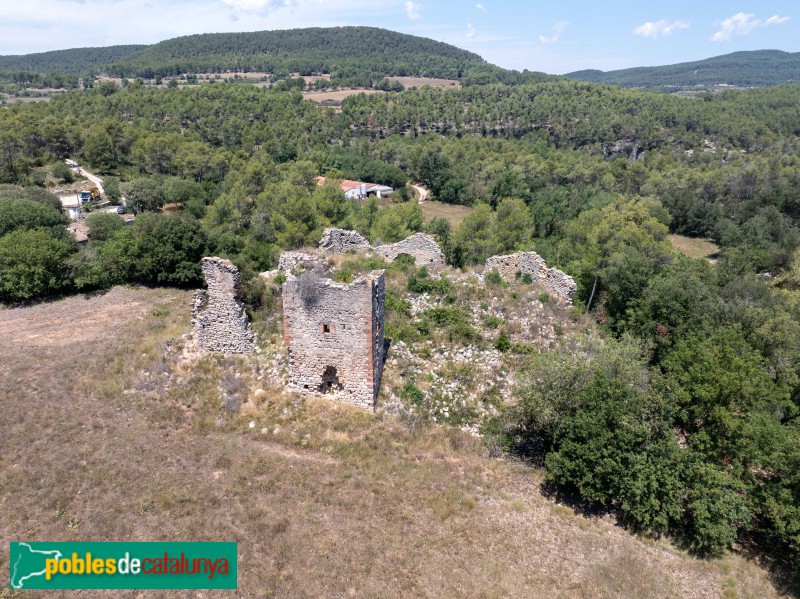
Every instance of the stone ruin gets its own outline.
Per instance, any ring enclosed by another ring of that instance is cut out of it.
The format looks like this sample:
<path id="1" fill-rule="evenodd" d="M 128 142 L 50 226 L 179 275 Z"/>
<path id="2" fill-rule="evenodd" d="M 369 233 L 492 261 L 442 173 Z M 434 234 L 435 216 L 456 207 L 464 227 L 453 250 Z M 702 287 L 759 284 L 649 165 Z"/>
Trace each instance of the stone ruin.
<path id="1" fill-rule="evenodd" d="M 365 275 L 348 284 L 338 284 L 314 271 L 305 272 L 298 277 L 288 273 L 283 288 L 283 311 L 284 343 L 288 350 L 290 387 L 306 396 L 326 397 L 374 411 L 384 362 L 385 287 L 384 271 L 380 270 Z"/>
<path id="2" fill-rule="evenodd" d="M 195 293 L 192 308 L 192 324 L 195 337 L 200 347 L 209 351 L 225 353 L 249 353 L 255 350 L 255 340 L 244 306 L 240 300 L 241 290 L 239 271 L 229 260 L 216 257 L 207 257 L 202 259 L 202 270 L 207 286 L 207 290 L 200 290 Z"/>
<path id="3" fill-rule="evenodd" d="M 367 250 L 372 247 L 367 240 L 357 231 L 334 228 L 328 228 L 324 230 L 322 238 L 320 242 L 320 248 L 330 253 L 344 253 L 351 251 Z"/>
<path id="4" fill-rule="evenodd" d="M 393 262 L 400 254 L 407 254 L 413 257 L 417 265 L 439 266 L 445 264 L 445 256 L 438 244 L 432 236 L 422 233 L 416 233 L 399 242 L 372 247 L 366 239 L 356 231 L 333 228 L 328 228 L 324 232 L 319 245 L 322 250 L 331 253 L 345 253 L 349 251 L 370 250 L 375 254 L 382 256 L 387 262 Z"/>
<path id="5" fill-rule="evenodd" d="M 508 280 L 514 280 L 518 273 L 531 275 L 533 282 L 542 286 L 565 300 L 568 304 L 572 304 L 572 299 L 577 290 L 577 286 L 573 278 L 558 269 L 548 268 L 544 260 L 535 252 L 520 252 L 514 254 L 490 257 L 485 263 L 484 274 L 496 268 L 502 277 Z"/>
<path id="6" fill-rule="evenodd" d="M 438 244 L 433 237 L 424 233 L 416 233 L 397 243 L 378 246 L 373 248 L 373 252 L 380 255 L 389 262 L 393 262 L 400 254 L 407 254 L 414 257 L 416 265 L 421 265 L 437 266 L 445 264 L 445 256 Z"/>

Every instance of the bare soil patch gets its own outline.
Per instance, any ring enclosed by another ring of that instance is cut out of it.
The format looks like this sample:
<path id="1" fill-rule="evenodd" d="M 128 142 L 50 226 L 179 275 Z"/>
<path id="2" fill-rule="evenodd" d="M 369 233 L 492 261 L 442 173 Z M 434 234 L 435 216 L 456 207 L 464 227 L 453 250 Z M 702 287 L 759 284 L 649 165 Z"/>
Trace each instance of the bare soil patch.
<path id="1" fill-rule="evenodd" d="M 478 440 L 453 429 L 426 427 L 411 429 L 393 417 L 370 414 L 326 401 L 303 401 L 279 395 L 271 388 L 257 355 L 243 360 L 205 355 L 188 366 L 171 358 L 163 343 L 189 331 L 189 291 L 117 288 L 107 292 L 0 311 L 0 381 L 2 448 L 0 455 L 0 537 L 6 540 L 61 541 L 227 540 L 239 542 L 239 591 L 216 591 L 218 597 L 664 597 L 777 596 L 764 571 L 736 556 L 710 561 L 695 560 L 662 541 L 644 541 L 617 527 L 609 518 L 589 519 L 542 496 L 537 471 L 486 456 Z M 220 406 L 220 386 L 232 378 L 259 402 L 248 401 L 240 415 Z M 0 585 L 8 586 L 8 543 L 0 544 Z M 140 597 L 139 591 L 92 593 L 92 597 Z M 185 597 L 185 591 L 164 592 L 157 596 Z"/>
<path id="2" fill-rule="evenodd" d="M 421 87 L 428 86 L 434 88 L 445 88 L 460 89 L 461 85 L 460 81 L 456 80 L 434 78 L 416 77 L 406 77 L 392 76 L 386 78 L 390 81 L 398 81 L 407 88 L 414 87 L 420 88 Z"/>
<path id="3" fill-rule="evenodd" d="M 346 89 L 344 90 L 317 92 L 313 91 L 303 92 L 303 98 L 307 100 L 317 101 L 318 102 L 324 100 L 336 100 L 341 101 L 351 96 L 361 94 L 367 94 L 386 93 L 381 90 L 367 89 Z"/>

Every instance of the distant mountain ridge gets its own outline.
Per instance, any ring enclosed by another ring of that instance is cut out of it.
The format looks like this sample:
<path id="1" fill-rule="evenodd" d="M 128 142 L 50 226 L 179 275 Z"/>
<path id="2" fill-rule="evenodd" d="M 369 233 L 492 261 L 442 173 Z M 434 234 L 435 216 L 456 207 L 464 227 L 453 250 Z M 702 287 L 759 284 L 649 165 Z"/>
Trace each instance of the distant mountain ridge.
<path id="1" fill-rule="evenodd" d="M 56 51 L 18 56 L 0 56 L 0 70 L 25 70 L 35 72 L 61 72 L 75 74 L 101 73 L 121 77 L 166 77 L 188 73 L 211 72 L 234 70 L 257 72 L 330 72 L 337 70 L 346 76 L 351 72 L 370 72 L 402 76 L 423 76 L 459 79 L 469 73 L 498 69 L 476 54 L 442 42 L 373 27 L 331 27 L 237 33 L 200 34 L 174 38 L 147 46 L 117 46 Z"/>
<path id="2" fill-rule="evenodd" d="M 728 85 L 748 87 L 768 86 L 800 82 L 800 52 L 792 53 L 776 50 L 760 50 L 756 51 L 742 51 L 697 61 L 654 67 L 639 67 L 605 72 L 597 70 L 584 70 L 565 74 L 568 78 L 596 83 L 602 83 L 630 87 L 654 88 L 675 86 L 682 87 L 705 85 Z"/>
<path id="3" fill-rule="evenodd" d="M 24 55 L 10 55 L 0 56 L 0 70 L 15 71 L 24 71 L 38 73 L 51 73 L 55 72 L 76 75 L 89 72 L 108 64 L 126 59 L 147 48 L 147 45 L 115 45 L 117 46 L 78 48 L 51 51 Z"/>

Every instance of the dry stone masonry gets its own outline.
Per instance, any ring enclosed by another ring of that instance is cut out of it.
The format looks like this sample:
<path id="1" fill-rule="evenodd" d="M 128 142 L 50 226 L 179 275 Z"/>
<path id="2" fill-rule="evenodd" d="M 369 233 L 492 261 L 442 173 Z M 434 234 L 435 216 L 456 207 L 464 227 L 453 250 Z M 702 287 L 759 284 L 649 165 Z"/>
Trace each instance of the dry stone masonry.
<path id="1" fill-rule="evenodd" d="M 352 230 L 346 230 L 335 228 L 328 228 L 323 231 L 323 236 L 320 242 L 320 248 L 330 253 L 344 253 L 351 251 L 367 250 L 371 247 L 368 241 L 360 234 L 356 231 Z"/>
<path id="2" fill-rule="evenodd" d="M 573 278 L 558 269 L 548 268 L 544 260 L 536 252 L 521 252 L 514 254 L 490 257 L 485 264 L 484 273 L 496 269 L 506 280 L 514 280 L 518 273 L 525 274 L 530 274 L 534 282 L 542 286 L 551 292 L 556 294 L 571 304 L 573 297 L 577 290 L 577 286 Z"/>
<path id="3" fill-rule="evenodd" d="M 374 411 L 384 360 L 385 285 L 384 270 L 369 273 L 349 284 L 338 284 L 313 272 L 307 272 L 299 277 L 289 274 L 283 286 L 283 307 L 284 341 L 289 353 L 290 387 L 306 396 L 323 396 Z"/>
<path id="4" fill-rule="evenodd" d="M 416 265 L 444 265 L 445 261 L 445 257 L 440 247 L 432 236 L 422 233 L 417 233 L 397 243 L 378 246 L 373 249 L 375 253 L 380 255 L 388 261 L 392 262 L 401 254 L 407 254 L 414 257 Z"/>
<path id="5" fill-rule="evenodd" d="M 241 289 L 239 271 L 229 260 L 213 257 L 207 257 L 202 259 L 202 269 L 208 290 L 200 290 L 195 293 L 192 309 L 192 322 L 194 333 L 199 345 L 206 350 L 227 353 L 248 353 L 255 349 L 254 336 L 246 313 L 240 298 Z"/>

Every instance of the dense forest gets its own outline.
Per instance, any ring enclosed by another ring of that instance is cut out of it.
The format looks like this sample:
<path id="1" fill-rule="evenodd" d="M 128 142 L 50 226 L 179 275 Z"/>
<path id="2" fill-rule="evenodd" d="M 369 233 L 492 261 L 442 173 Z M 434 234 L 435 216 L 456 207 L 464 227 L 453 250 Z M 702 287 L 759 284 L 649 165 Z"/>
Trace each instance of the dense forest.
<path id="1" fill-rule="evenodd" d="M 89 48 L 76 48 L 23 55 L 12 55 L 0 56 L 0 71 L 26 71 L 36 73 L 60 73 L 72 75 L 79 75 L 89 73 L 105 65 L 114 63 L 127 58 L 145 49 L 147 45 L 120 45 L 116 46 Z"/>
<path id="2" fill-rule="evenodd" d="M 422 229 L 438 237 L 453 268 L 476 266 L 495 253 L 533 249 L 575 277 L 579 287 L 574 313 L 592 315 L 604 339 L 565 339 L 550 353 L 519 352 L 518 402 L 486 426 L 485 437 L 542 465 L 557 491 L 584 505 L 615 510 L 630 528 L 652 535 L 669 534 L 700 554 L 714 555 L 733 546 L 751 547 L 796 570 L 800 563 L 800 87 L 783 86 L 688 99 L 579 82 L 557 81 L 474 84 L 459 90 L 426 89 L 349 97 L 338 112 L 303 100 L 299 90 L 218 84 L 189 89 L 157 89 L 133 82 L 123 89 L 110 84 L 64 94 L 48 104 L 6 107 L 0 115 L 0 300 L 13 303 L 75 290 L 92 290 L 126 282 L 194 286 L 201 283 L 198 258 L 209 253 L 233 258 L 246 279 L 275 265 L 280 251 L 317 243 L 325 226 L 355 228 L 374 241 L 392 242 Z M 105 175 L 109 196 L 125 195 L 137 221 L 129 227 L 113 214 L 89 214 L 90 243 L 79 248 L 66 232 L 56 199 L 36 185 L 67 176 L 55 163 L 72 156 Z M 399 186 L 409 179 L 425 184 L 440 201 L 474 207 L 457 228 L 440 217 L 425 224 L 419 207 L 402 188 L 395 203 L 348 202 L 334 181 L 317 187 L 316 176 L 362 178 Z M 682 257 L 667 239 L 670 232 L 712 238 L 720 248 L 714 262 Z M 409 289 L 446 296 L 446 285 L 420 273 Z M 468 64 L 469 57 L 444 55 L 436 69 Z M 245 298 L 251 308 L 258 306 L 265 288 L 253 285 Z M 163 214 L 165 204 L 183 207 L 177 214 Z M 389 302 L 388 311 L 403 311 L 402 302 Z"/>
<path id="3" fill-rule="evenodd" d="M 697 61 L 654 67 L 639 67 L 605 72 L 597 70 L 586 70 L 569 73 L 565 77 L 585 81 L 648 89 L 686 87 L 709 85 L 728 85 L 744 87 L 753 87 L 777 85 L 800 82 L 800 53 L 791 53 L 775 50 L 761 50 L 757 51 L 743 51 Z"/>

